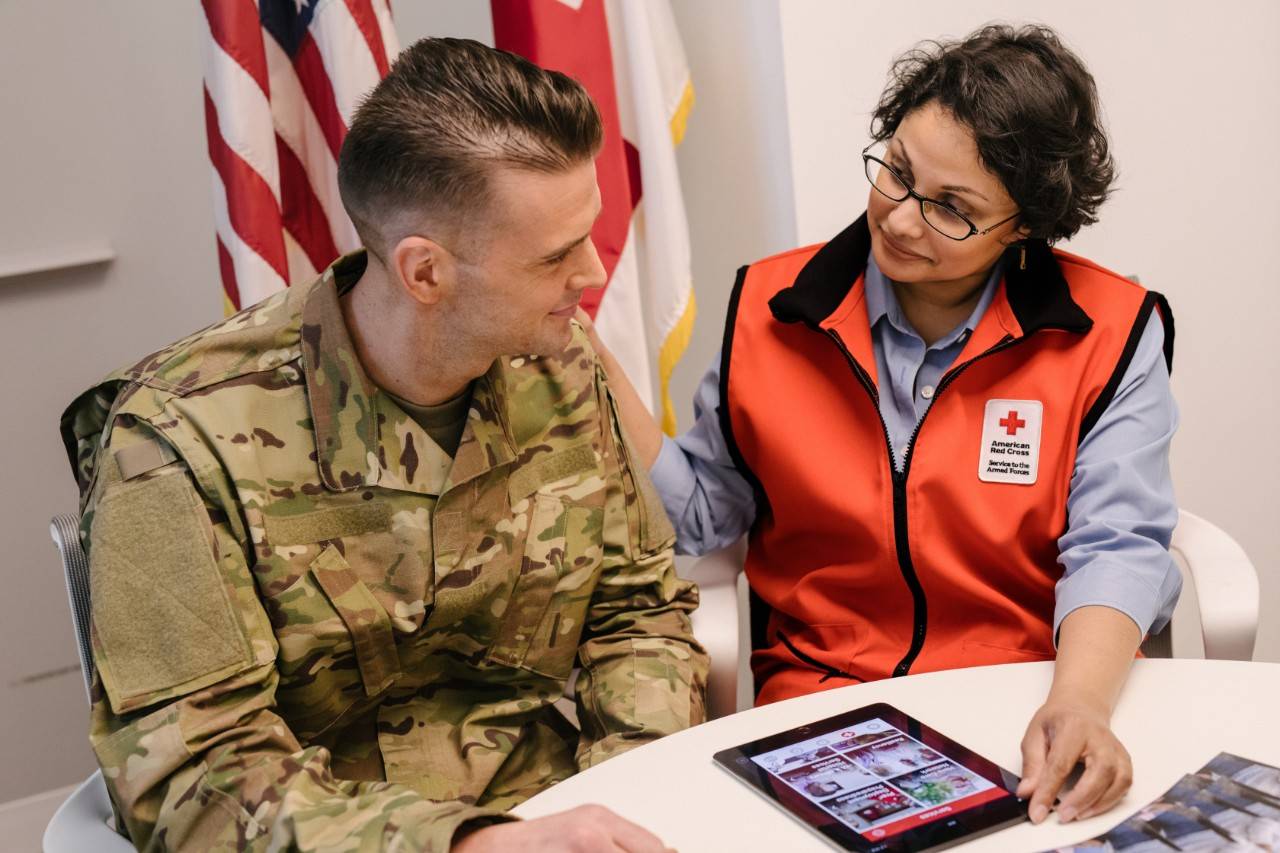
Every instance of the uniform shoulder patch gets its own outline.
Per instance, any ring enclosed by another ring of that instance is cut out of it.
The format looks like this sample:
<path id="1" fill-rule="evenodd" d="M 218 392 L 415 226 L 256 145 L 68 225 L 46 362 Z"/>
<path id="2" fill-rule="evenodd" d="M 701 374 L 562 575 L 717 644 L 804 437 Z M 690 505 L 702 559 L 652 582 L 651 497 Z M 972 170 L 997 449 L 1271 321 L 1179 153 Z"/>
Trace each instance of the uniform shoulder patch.
<path id="1" fill-rule="evenodd" d="M 114 712 L 122 713 L 210 685 L 253 665 L 253 656 L 217 564 L 212 533 L 202 502 L 183 471 L 111 485 L 97 505 L 91 528 L 90 549 L 91 608 L 96 645 L 95 659 Z"/>

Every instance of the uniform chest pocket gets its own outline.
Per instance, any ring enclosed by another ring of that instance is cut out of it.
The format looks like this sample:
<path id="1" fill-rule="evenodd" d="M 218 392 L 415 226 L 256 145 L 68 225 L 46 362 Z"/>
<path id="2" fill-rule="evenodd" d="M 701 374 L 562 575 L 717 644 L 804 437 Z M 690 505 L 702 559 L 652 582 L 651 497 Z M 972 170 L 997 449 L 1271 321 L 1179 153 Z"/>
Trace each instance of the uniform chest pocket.
<path id="1" fill-rule="evenodd" d="M 600 565 L 599 525 L 602 509 L 575 505 L 556 495 L 537 493 L 528 498 L 532 505 L 527 537 L 517 576 L 499 620 L 495 637 L 486 658 L 495 663 L 524 669 L 560 680 L 567 678 L 575 662 L 579 640 Z"/>
<path id="2" fill-rule="evenodd" d="M 341 553 L 333 545 L 325 547 L 310 565 L 311 574 L 349 633 L 366 695 L 372 696 L 386 689 L 401 673 L 390 617 L 372 593 L 357 576 Z"/>
<path id="3" fill-rule="evenodd" d="M 400 670 L 389 618 L 334 545 L 327 545 L 307 565 L 307 570 L 289 587 L 272 598 L 272 619 L 279 647 L 277 665 L 282 679 L 276 693 L 280 711 L 300 738 L 311 738 L 330 727 L 355 705 L 390 685 Z"/>
<path id="4" fill-rule="evenodd" d="M 340 505 L 292 515 L 266 514 L 264 520 L 267 541 L 274 550 L 273 572 L 295 574 L 300 570 L 311 571 L 315 547 L 337 542 L 337 554 L 364 583 L 390 617 L 393 628 L 400 633 L 411 633 L 420 627 L 433 602 L 434 594 L 430 555 L 431 533 L 429 509 L 426 505 L 412 506 L 394 514 L 390 505 L 382 502 L 362 503 L 352 505 Z"/>

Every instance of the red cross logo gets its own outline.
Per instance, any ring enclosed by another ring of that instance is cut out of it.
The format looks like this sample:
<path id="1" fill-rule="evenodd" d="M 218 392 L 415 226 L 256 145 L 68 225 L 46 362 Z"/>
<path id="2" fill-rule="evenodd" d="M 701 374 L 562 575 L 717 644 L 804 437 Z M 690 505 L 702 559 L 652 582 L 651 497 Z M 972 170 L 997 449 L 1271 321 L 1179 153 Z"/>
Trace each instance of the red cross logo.
<path id="1" fill-rule="evenodd" d="M 1016 412 L 1011 410 L 1008 414 L 1006 418 L 1002 418 L 999 422 L 1000 426 L 1005 427 L 1009 436 L 1014 436 L 1020 428 L 1026 426 L 1026 421 L 1019 418 Z"/>

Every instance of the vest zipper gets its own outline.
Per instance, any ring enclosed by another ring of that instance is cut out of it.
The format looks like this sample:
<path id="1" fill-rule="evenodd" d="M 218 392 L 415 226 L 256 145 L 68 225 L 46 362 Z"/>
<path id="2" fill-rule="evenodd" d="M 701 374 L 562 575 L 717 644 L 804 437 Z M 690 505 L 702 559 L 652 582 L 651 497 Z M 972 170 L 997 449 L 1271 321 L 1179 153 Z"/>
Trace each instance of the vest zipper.
<path id="1" fill-rule="evenodd" d="M 912 561 L 907 537 L 906 484 L 906 463 L 900 473 L 896 464 L 891 436 L 878 404 L 879 397 L 878 390 L 868 374 L 856 361 L 837 332 L 832 329 L 822 329 L 824 333 L 837 345 L 855 375 L 871 398 L 881 425 L 889 460 L 893 490 L 893 506 L 895 549 L 900 571 L 911 593 L 913 601 L 913 629 L 911 646 L 906 655 L 895 668 L 892 675 L 896 677 L 907 674 L 911 663 L 919 653 L 924 641 L 927 628 L 927 601 Z"/>
<path id="2" fill-rule="evenodd" d="M 878 390 L 865 370 L 857 363 L 836 331 L 832 329 L 819 329 L 837 345 L 853 372 L 870 396 L 880 420 L 888 454 L 893 486 L 893 507 L 895 548 L 900 570 L 913 598 L 913 626 L 912 639 L 909 649 L 893 670 L 892 678 L 909 674 L 910 668 L 922 649 L 927 632 L 927 600 L 912 560 L 907 533 L 906 485 L 916 441 L 925 419 L 937 403 L 938 398 L 956 378 L 975 362 L 1002 351 L 1026 339 L 1026 336 L 1015 339 L 1007 335 L 990 348 L 945 374 L 937 386 L 929 407 L 917 423 L 908 441 L 901 472 L 896 465 L 892 440 L 886 423 L 880 412 Z"/>

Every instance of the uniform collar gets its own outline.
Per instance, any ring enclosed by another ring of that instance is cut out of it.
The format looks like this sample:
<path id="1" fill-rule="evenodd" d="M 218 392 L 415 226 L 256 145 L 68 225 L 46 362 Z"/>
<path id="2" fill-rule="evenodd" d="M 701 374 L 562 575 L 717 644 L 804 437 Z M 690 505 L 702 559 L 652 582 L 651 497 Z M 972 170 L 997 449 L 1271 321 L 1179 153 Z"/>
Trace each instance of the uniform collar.
<path id="1" fill-rule="evenodd" d="M 1081 333 L 1091 329 L 1092 320 L 1074 300 L 1053 251 L 1044 240 L 1025 241 L 1025 269 L 1021 261 L 1022 244 L 1013 245 L 1002 258 L 1004 296 L 1007 301 L 1009 333 L 1016 337 L 1051 328 Z M 769 304 L 776 319 L 788 323 L 801 322 L 818 329 L 861 283 L 871 248 L 866 213 L 819 249 L 798 273 L 793 284 L 774 295 Z"/>
<path id="2" fill-rule="evenodd" d="M 301 337 L 304 374 L 316 443 L 317 462 L 321 480 L 330 491 L 346 491 L 376 485 L 399 490 L 437 495 L 515 458 L 506 419 L 504 365 L 500 358 L 476 381 L 463 437 L 451 461 L 421 427 L 369 378 L 359 361 L 343 317 L 339 297 L 356 284 L 367 265 L 367 256 L 362 250 L 340 258 L 313 284 L 302 309 Z"/>

